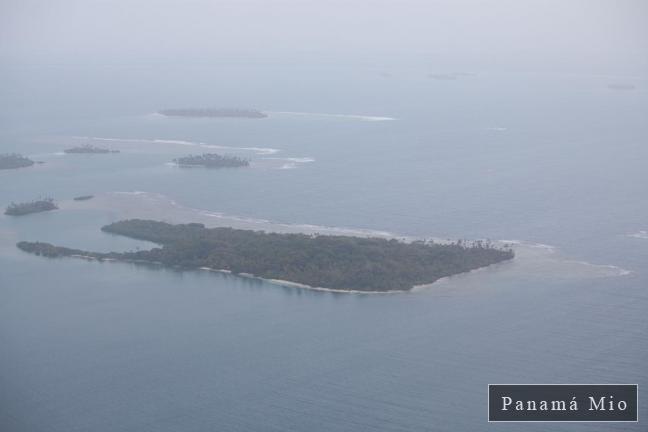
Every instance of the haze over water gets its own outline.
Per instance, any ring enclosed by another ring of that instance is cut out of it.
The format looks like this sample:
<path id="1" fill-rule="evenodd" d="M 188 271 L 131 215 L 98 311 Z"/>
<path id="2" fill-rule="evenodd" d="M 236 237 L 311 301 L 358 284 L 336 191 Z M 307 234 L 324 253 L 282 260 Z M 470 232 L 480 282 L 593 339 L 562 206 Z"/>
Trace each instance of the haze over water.
<path id="1" fill-rule="evenodd" d="M 543 15 L 534 22 L 515 6 L 504 30 L 495 30 L 496 20 L 475 24 L 474 34 L 488 34 L 482 55 L 466 35 L 473 17 L 492 16 L 475 2 L 467 15 L 439 2 L 436 10 L 413 2 L 395 11 L 398 24 L 419 13 L 410 35 L 377 36 L 392 7 L 382 3 L 365 23 L 361 6 L 350 8 L 339 40 L 322 24 L 316 24 L 306 7 L 285 18 L 288 26 L 267 36 L 277 44 L 263 52 L 266 8 L 255 3 L 218 10 L 199 2 L 185 9 L 165 1 L 155 26 L 143 18 L 150 5 L 140 1 L 132 18 L 65 2 L 62 12 L 38 15 L 43 34 L 20 38 L 31 14 L 24 6 L 5 6 L 15 18 L 3 45 L 0 153 L 17 151 L 45 164 L 0 172 L 0 206 L 52 195 L 62 209 L 18 218 L 0 215 L 0 429 L 14 431 L 199 431 L 210 430 L 353 431 L 486 430 L 487 383 L 648 383 L 648 288 L 647 148 L 648 76 L 645 59 L 635 53 L 642 31 L 633 23 L 647 11 L 639 2 L 597 2 L 571 30 L 564 22 L 581 10 L 572 5 L 553 21 L 564 43 L 532 40 L 550 20 Z M 207 272 L 182 272 L 115 263 L 43 258 L 19 252 L 14 243 L 29 239 L 98 251 L 150 248 L 150 244 L 102 233 L 99 227 L 126 217 L 140 217 L 268 230 L 351 233 L 420 238 L 504 240 L 517 246 L 515 261 L 457 276 L 408 294 L 360 295 L 316 292 Z M 201 18 L 189 33 L 175 39 L 157 28 L 178 12 L 180 24 L 199 16 L 200 6 L 213 15 L 215 25 L 233 17 L 248 17 L 261 26 L 247 35 L 236 29 L 232 44 L 206 43 L 209 20 Z M 267 119 L 171 119 L 153 114 L 160 108 L 208 106 L 254 108 L 270 113 Z M 250 158 L 251 168 L 236 170 L 182 170 L 169 163 L 175 157 L 205 152 L 227 153 Z M 450 28 L 424 33 L 436 18 L 454 17 L 464 33 L 452 46 L 432 36 L 450 35 Z M 552 424 L 551 430 L 644 430 L 640 424 Z M 111 155 L 64 155 L 63 149 L 85 143 L 121 150 Z M 82 20 L 109 25 L 124 19 L 133 43 L 114 48 L 128 37 L 93 27 Z M 62 29 L 68 21 L 97 44 L 78 42 Z M 523 42 L 506 42 L 507 31 L 528 36 L 529 51 L 516 55 Z M 584 51 L 586 37 L 602 27 L 598 52 Z M 311 50 L 286 42 L 299 33 L 314 44 Z M 513 430 L 547 430 L 542 424 L 496 426 Z M 61 30 L 57 43 L 45 40 L 47 26 Z M 338 17 L 340 9 L 311 4 L 314 10 Z M 73 196 L 95 194 L 93 201 L 73 202 Z M 536 6 L 547 15 L 558 6 Z M 632 89 L 609 88 L 618 83 L 633 85 Z M 640 421 L 648 415 L 640 398 Z M 159 45 L 146 31 L 159 31 Z M 370 35 L 385 46 L 374 49 Z M 399 42 L 411 47 L 397 55 Z M 594 17 L 606 17 L 597 28 Z"/>

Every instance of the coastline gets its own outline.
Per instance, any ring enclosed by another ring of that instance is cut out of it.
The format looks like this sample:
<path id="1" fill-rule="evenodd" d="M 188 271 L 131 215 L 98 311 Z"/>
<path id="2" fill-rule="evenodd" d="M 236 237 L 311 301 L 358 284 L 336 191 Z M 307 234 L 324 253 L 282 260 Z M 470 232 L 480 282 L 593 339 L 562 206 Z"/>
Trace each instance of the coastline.
<path id="1" fill-rule="evenodd" d="M 265 278 L 248 273 L 242 273 L 234 274 L 230 270 L 207 267 L 189 268 L 182 270 L 195 271 L 203 271 L 226 274 L 244 278 L 260 280 L 275 285 L 284 287 L 305 289 L 313 291 L 334 293 L 353 294 L 398 294 L 419 292 L 432 286 L 437 283 L 459 275 L 465 275 L 494 266 L 494 264 L 453 275 L 440 278 L 435 281 L 425 284 L 415 285 L 406 290 L 386 290 L 382 291 L 376 290 L 350 290 L 337 288 L 315 287 L 302 283 L 279 279 L 273 279 Z M 73 254 L 63 257 L 76 258 L 90 261 L 105 262 L 103 261 L 136 264 L 142 264 L 159 266 L 165 268 L 169 268 L 160 262 L 143 260 L 133 260 L 95 257 L 90 255 Z M 510 260 L 504 262 L 510 262 Z"/>
<path id="2" fill-rule="evenodd" d="M 209 228 L 224 227 L 282 233 L 293 233 L 325 235 L 345 235 L 357 237 L 375 237 L 410 242 L 418 240 L 433 241 L 440 244 L 453 243 L 452 239 L 430 236 L 420 237 L 395 233 L 384 230 L 366 229 L 350 227 L 328 226 L 300 223 L 288 223 L 237 215 L 232 215 L 221 212 L 189 207 L 183 205 L 163 194 L 140 191 L 98 193 L 91 201 L 79 202 L 70 200 L 57 202 L 61 210 L 72 210 L 89 209 L 116 212 L 119 218 L 124 219 L 140 218 L 145 219 L 156 219 L 160 213 L 165 214 L 168 221 L 172 223 L 202 223 Z M 611 263 L 593 263 L 576 260 L 562 254 L 558 246 L 517 239 L 501 239 L 493 241 L 500 246 L 510 245 L 515 251 L 516 256 L 512 263 L 508 261 L 507 269 L 543 278 L 548 273 L 559 278 L 570 278 L 611 277 L 624 276 L 635 273 L 632 269 L 625 269 Z M 411 289 L 419 290 L 418 286 Z"/>
<path id="3" fill-rule="evenodd" d="M 514 263 L 517 259 L 517 257 L 504 261 L 477 268 L 464 272 L 458 273 L 440 278 L 433 282 L 424 284 L 414 285 L 410 290 L 410 292 L 419 292 L 433 287 L 433 285 L 449 281 L 457 277 L 462 276 L 466 276 L 474 274 L 474 273 L 486 271 L 488 269 L 493 269 L 500 266 Z"/>
<path id="4" fill-rule="evenodd" d="M 230 270 L 220 269 L 216 269 L 208 267 L 201 267 L 195 270 L 200 270 L 227 274 L 231 274 L 238 277 L 260 280 L 276 285 L 285 287 L 306 289 L 315 291 L 336 293 L 355 294 L 388 294 L 407 293 L 412 291 L 412 287 L 408 290 L 389 290 L 385 291 L 369 290 L 348 290 L 336 288 L 315 287 L 297 282 L 279 279 L 270 279 L 261 277 L 248 273 L 243 273 L 233 274 Z"/>

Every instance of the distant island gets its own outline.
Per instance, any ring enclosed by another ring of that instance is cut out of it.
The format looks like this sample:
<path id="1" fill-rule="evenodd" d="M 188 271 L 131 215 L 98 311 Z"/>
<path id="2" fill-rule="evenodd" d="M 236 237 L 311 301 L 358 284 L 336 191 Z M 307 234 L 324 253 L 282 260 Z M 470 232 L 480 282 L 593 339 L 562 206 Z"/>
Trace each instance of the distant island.
<path id="1" fill-rule="evenodd" d="M 229 272 L 243 276 L 264 278 L 282 283 L 349 291 L 379 292 L 406 291 L 417 285 L 429 284 L 443 278 L 514 258 L 513 250 L 496 248 L 487 242 L 440 244 L 423 241 L 409 243 L 378 238 L 296 234 L 283 234 L 227 228 L 207 228 L 202 224 L 193 223 L 175 225 L 156 221 L 134 219 L 116 222 L 103 227 L 101 231 L 156 243 L 162 246 L 145 251 L 100 253 L 67 248 L 40 242 L 20 242 L 16 246 L 26 252 L 48 257 L 82 257 L 92 259 L 154 264 L 183 269 L 203 269 Z"/>
<path id="2" fill-rule="evenodd" d="M 52 198 L 46 198 L 46 199 L 23 203 L 11 203 L 5 210 L 4 214 L 14 216 L 20 216 L 28 214 L 48 211 L 58 209 L 54 202 Z"/>
<path id="3" fill-rule="evenodd" d="M 636 85 L 624 83 L 610 83 L 609 85 L 608 83 L 608 88 L 612 90 L 634 90 Z"/>
<path id="4" fill-rule="evenodd" d="M 93 195 L 83 195 L 75 197 L 74 196 L 73 200 L 78 201 L 83 201 L 92 199 L 95 196 Z"/>
<path id="5" fill-rule="evenodd" d="M 250 109 L 206 108 L 185 108 L 183 109 L 166 109 L 158 111 L 158 114 L 171 117 L 211 118 L 252 118 L 256 119 L 269 117 L 260 110 Z"/>
<path id="6" fill-rule="evenodd" d="M 32 166 L 35 162 L 28 158 L 16 153 L 8 153 L 4 154 L 0 154 L 0 169 L 13 169 Z"/>
<path id="7" fill-rule="evenodd" d="M 249 165 L 249 161 L 245 159 L 233 156 L 222 155 L 210 153 L 199 155 L 192 155 L 175 159 L 172 161 L 181 167 L 195 167 L 218 168 L 245 167 Z"/>
<path id="8" fill-rule="evenodd" d="M 63 150 L 67 154 L 102 154 L 115 153 L 119 153 L 119 150 L 114 150 L 103 148 L 97 147 L 87 144 L 86 145 L 78 146 Z"/>

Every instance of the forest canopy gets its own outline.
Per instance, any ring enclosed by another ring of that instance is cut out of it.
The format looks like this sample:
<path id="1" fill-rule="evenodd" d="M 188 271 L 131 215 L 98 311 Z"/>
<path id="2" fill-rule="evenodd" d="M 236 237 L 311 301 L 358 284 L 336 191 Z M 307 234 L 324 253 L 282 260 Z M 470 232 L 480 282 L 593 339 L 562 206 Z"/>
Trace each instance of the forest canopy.
<path id="1" fill-rule="evenodd" d="M 12 203 L 6 208 L 4 214 L 12 216 L 20 216 L 28 214 L 42 212 L 59 209 L 51 198 L 44 198 L 46 199 L 37 200 L 29 202 L 21 203 Z"/>
<path id="2" fill-rule="evenodd" d="M 0 169 L 13 169 L 32 166 L 35 162 L 28 158 L 16 153 L 6 153 L 4 154 L 0 154 Z"/>
<path id="3" fill-rule="evenodd" d="M 206 153 L 201 155 L 192 155 L 174 159 L 174 162 L 181 167 L 195 167 L 218 168 L 224 168 L 245 167 L 250 165 L 249 161 L 240 157 L 225 155 L 221 155 L 214 153 Z"/>
<path id="4" fill-rule="evenodd" d="M 438 279 L 511 259 L 514 255 L 512 250 L 497 248 L 487 242 L 441 244 L 422 241 L 408 243 L 395 240 L 341 236 L 272 233 L 228 228 L 207 228 L 201 224 L 171 224 L 149 220 L 132 219 L 114 223 L 101 228 L 105 232 L 158 243 L 162 246 L 145 251 L 98 253 L 58 247 L 45 243 L 21 242 L 17 246 L 25 251 L 49 257 L 81 255 L 98 259 L 110 259 L 135 262 L 154 262 L 167 266 L 188 269 L 208 268 L 248 274 L 267 279 L 279 279 L 313 286 L 346 290 L 377 291 L 408 290 L 416 285 L 432 283 Z"/>

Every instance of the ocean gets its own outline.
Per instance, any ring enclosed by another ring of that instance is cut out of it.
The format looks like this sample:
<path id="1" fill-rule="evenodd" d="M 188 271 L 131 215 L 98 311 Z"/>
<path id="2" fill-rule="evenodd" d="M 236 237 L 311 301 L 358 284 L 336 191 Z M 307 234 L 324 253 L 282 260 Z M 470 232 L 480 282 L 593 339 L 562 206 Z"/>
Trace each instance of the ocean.
<path id="1" fill-rule="evenodd" d="M 44 164 L 0 172 L 0 205 L 52 196 L 61 210 L 22 217 L 0 216 L 0 421 L 7 431 L 360 431 L 477 431 L 494 429 L 486 420 L 488 383 L 648 383 L 648 248 L 647 145 L 648 80 L 642 77 L 477 71 L 448 80 L 429 79 L 426 70 L 412 66 L 395 69 L 261 65 L 242 65 L 176 69 L 107 67 L 82 73 L 59 68 L 4 71 L 0 152 L 20 152 Z M 175 270 L 70 259 L 47 259 L 23 253 L 14 246 L 19 240 L 41 240 L 64 246 L 103 251 L 148 248 L 154 245 L 101 232 L 101 225 L 131 217 L 286 232 L 315 232 L 407 238 L 490 239 L 515 245 L 516 260 L 447 279 L 410 293 L 375 295 L 320 292 L 210 272 Z M 202 106 L 257 108 L 270 114 L 266 119 L 178 119 L 155 115 L 157 109 Z M 215 151 L 250 158 L 250 168 L 217 170 L 181 169 L 170 162 L 178 156 Z M 579 431 L 644 430 L 648 409 L 639 397 L 639 423 L 551 424 L 551 430 Z M 64 148 L 87 143 L 121 151 L 105 155 L 65 155 Z M 547 430 L 544 424 L 497 424 L 503 430 Z M 608 88 L 617 82 L 630 82 L 635 89 Z M 96 198 L 78 203 L 72 197 L 90 194 Z"/>

